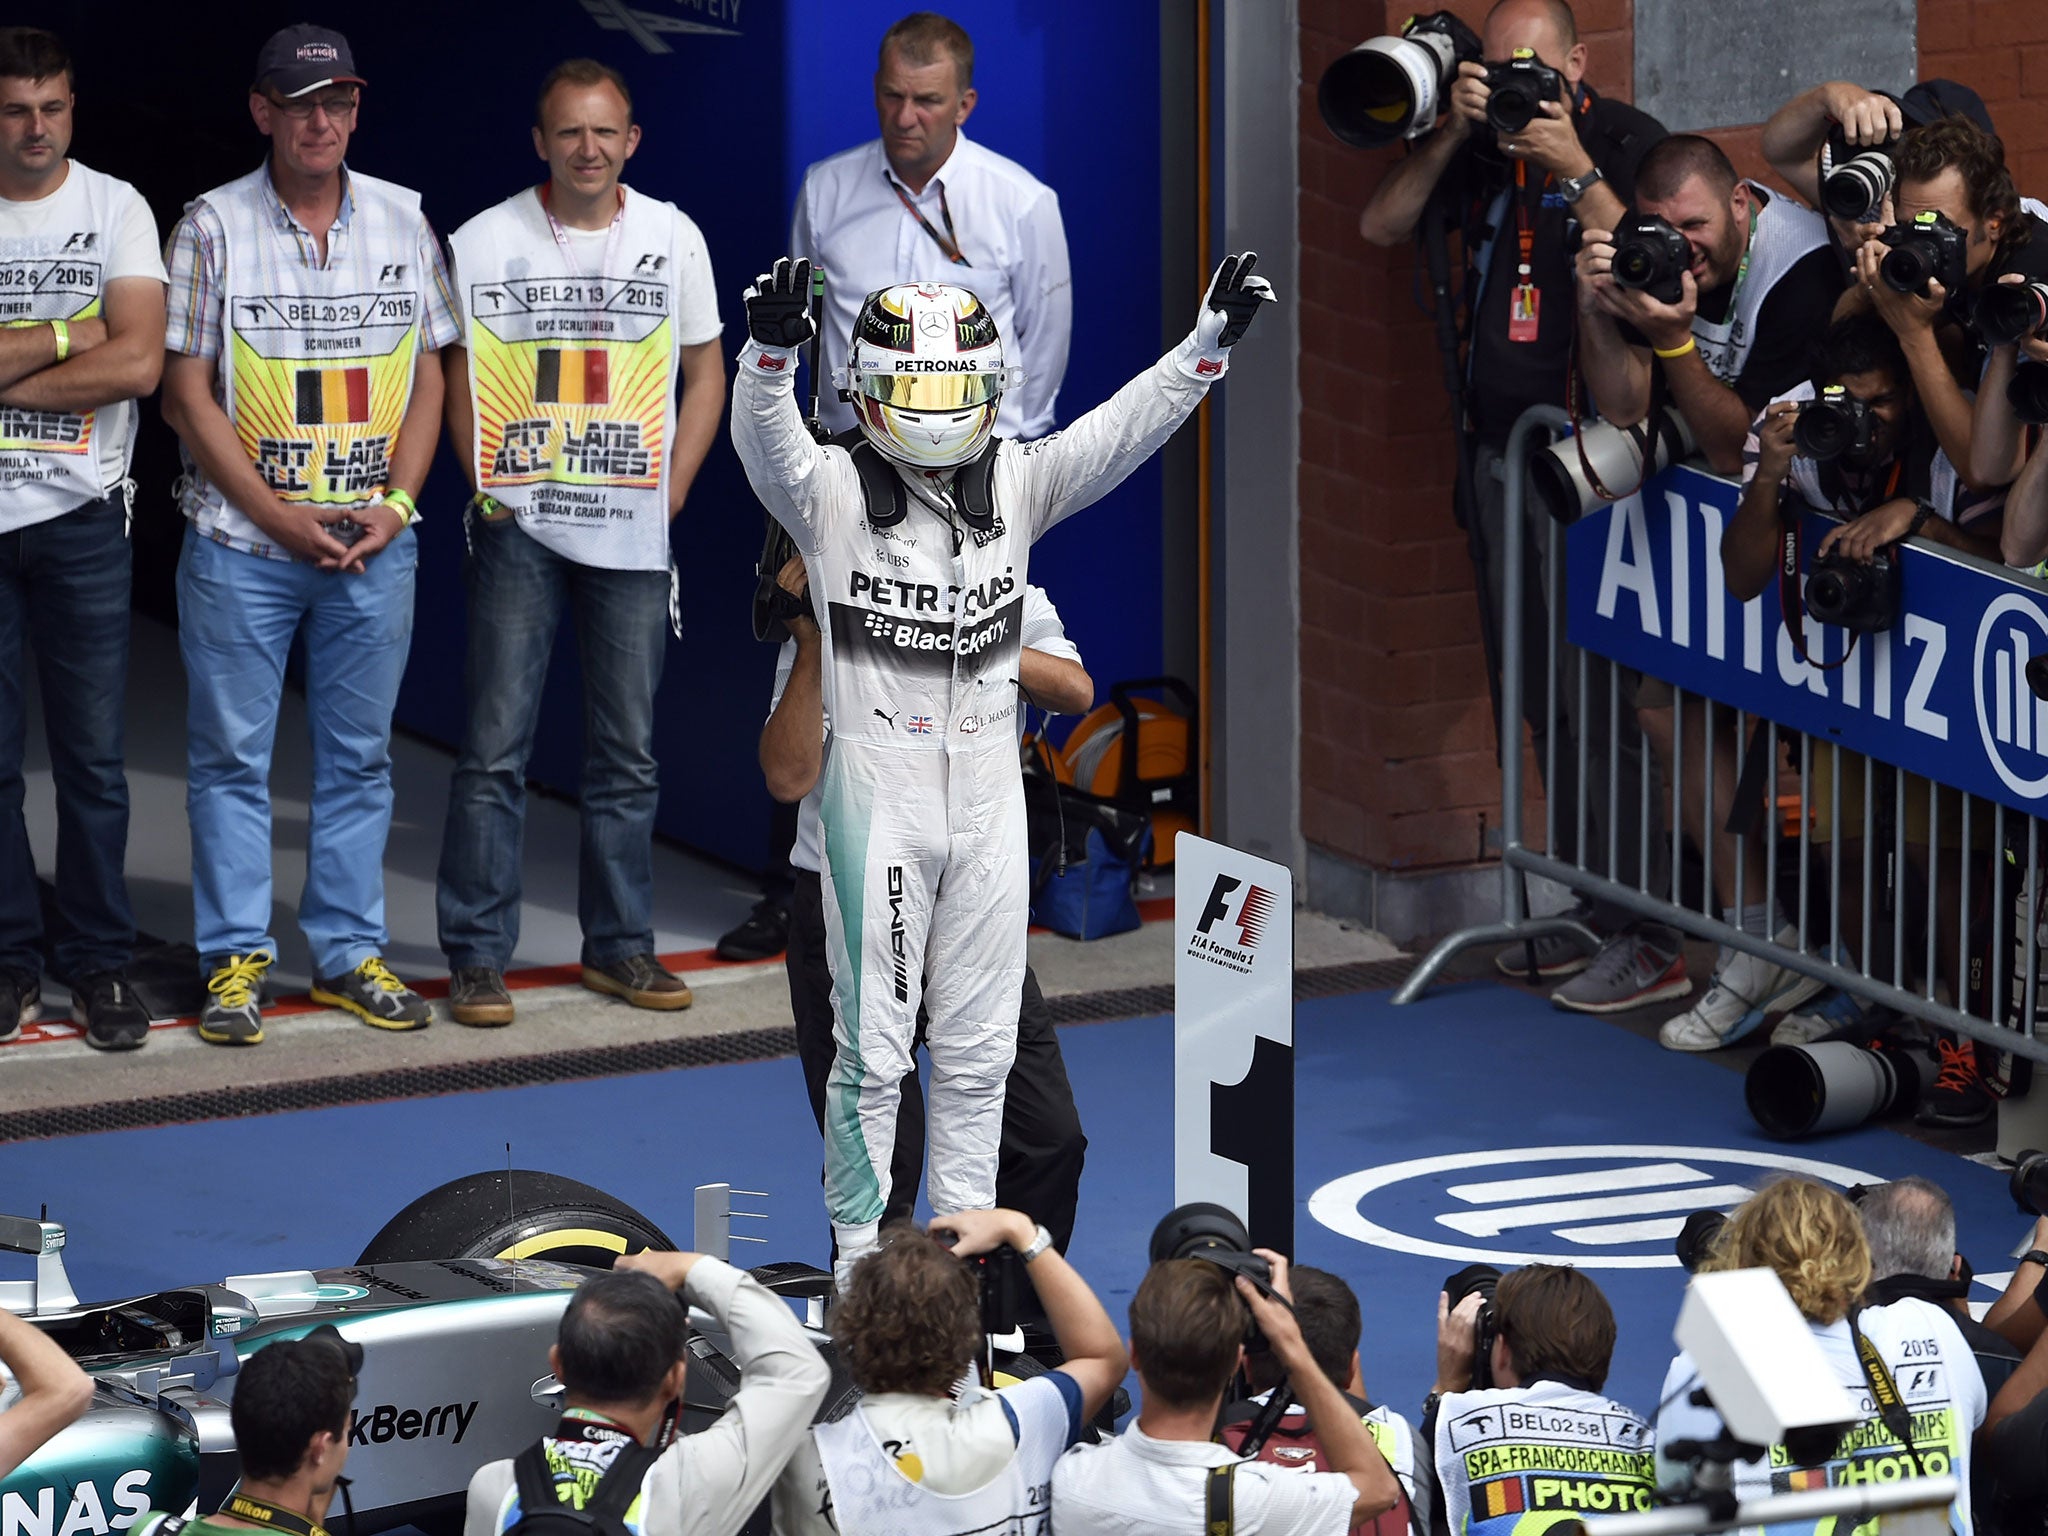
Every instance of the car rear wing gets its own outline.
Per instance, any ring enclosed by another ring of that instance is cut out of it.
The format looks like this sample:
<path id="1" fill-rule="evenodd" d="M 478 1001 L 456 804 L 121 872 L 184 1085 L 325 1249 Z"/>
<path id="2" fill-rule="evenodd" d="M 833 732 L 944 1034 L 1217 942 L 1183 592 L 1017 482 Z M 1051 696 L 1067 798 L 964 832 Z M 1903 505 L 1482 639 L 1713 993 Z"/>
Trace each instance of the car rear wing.
<path id="1" fill-rule="evenodd" d="M 31 1255 L 37 1260 L 34 1280 L 0 1282 L 0 1308 L 20 1315 L 76 1307 L 78 1300 L 63 1263 L 62 1253 L 66 1243 L 66 1228 L 61 1224 L 42 1219 L 0 1215 L 0 1250 Z"/>

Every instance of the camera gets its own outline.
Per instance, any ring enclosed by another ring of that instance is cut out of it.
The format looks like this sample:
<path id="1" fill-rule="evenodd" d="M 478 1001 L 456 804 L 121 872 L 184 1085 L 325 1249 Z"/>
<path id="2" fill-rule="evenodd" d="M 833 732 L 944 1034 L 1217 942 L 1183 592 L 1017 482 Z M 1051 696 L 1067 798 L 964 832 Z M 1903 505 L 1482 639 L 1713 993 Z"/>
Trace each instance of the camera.
<path id="1" fill-rule="evenodd" d="M 1838 123 L 1830 131 L 1821 161 L 1821 200 L 1825 211 L 1831 216 L 1858 223 L 1874 223 L 1882 217 L 1883 204 L 1896 185 L 1897 173 L 1892 154 L 1896 139 L 1879 146 L 1852 149 L 1847 143 L 1843 128 Z"/>
<path id="2" fill-rule="evenodd" d="M 1882 279 L 1896 292 L 1926 296 L 1931 281 L 1938 281 L 1948 295 L 1960 291 L 1967 281 L 1966 249 L 1967 238 L 1963 230 L 1936 210 L 1921 211 L 1909 224 L 1892 226 L 1879 236 L 1879 242 L 1888 248 L 1879 266 Z"/>
<path id="3" fill-rule="evenodd" d="M 1213 1264 L 1234 1276 L 1243 1275 L 1268 1296 L 1273 1296 L 1271 1267 L 1266 1260 L 1251 1251 L 1251 1240 L 1244 1224 L 1229 1208 L 1210 1202 L 1190 1202 L 1167 1213 L 1155 1227 L 1149 1246 L 1150 1263 L 1191 1257 Z M 1245 1346 L 1254 1349 L 1263 1347 L 1263 1338 L 1247 1307 Z"/>
<path id="4" fill-rule="evenodd" d="M 1882 549 L 1863 562 L 1833 553 L 1814 558 L 1806 586 L 1804 603 L 1807 614 L 1817 622 L 1864 632 L 1888 631 L 1897 621 L 1901 603 L 1901 575 L 1897 557 Z"/>
<path id="5" fill-rule="evenodd" d="M 1603 486 L 1617 497 L 1626 496 L 1667 467 L 1692 456 L 1697 444 L 1686 421 L 1675 409 L 1667 406 L 1654 418 L 1636 427 L 1624 428 L 1602 420 L 1585 420 L 1576 436 L 1564 438 L 1531 455 L 1528 461 L 1528 491 L 1555 521 L 1568 525 L 1607 500 L 1598 488 Z"/>
<path id="6" fill-rule="evenodd" d="M 753 632 L 757 641 L 768 641 L 779 644 L 790 637 L 788 621 L 796 617 L 810 617 L 815 623 L 816 615 L 807 590 L 803 595 L 791 594 L 780 585 L 778 578 L 783 566 L 797 554 L 793 540 L 773 516 L 766 517 L 766 530 L 762 552 L 756 563 L 757 583 L 751 607 Z"/>
<path id="7" fill-rule="evenodd" d="M 1361 148 L 1374 148 L 1427 134 L 1448 111 L 1448 96 L 1461 62 L 1481 60 L 1482 46 L 1479 36 L 1452 12 L 1440 11 L 1409 21 L 1398 37 L 1373 38 L 1332 63 L 1320 79 L 1317 94 L 1319 111 L 1333 134 L 1344 143 Z"/>
<path id="8" fill-rule="evenodd" d="M 1449 1310 L 1455 1311 L 1466 1297 L 1476 1293 L 1482 1298 L 1475 1322 L 1476 1335 L 1470 1390 L 1486 1390 L 1494 1385 L 1491 1367 L 1492 1346 L 1499 1333 L 1493 1300 L 1496 1288 L 1502 1276 L 1501 1271 L 1489 1265 L 1474 1263 L 1448 1276 L 1442 1286 L 1448 1300 Z"/>
<path id="9" fill-rule="evenodd" d="M 2020 363 L 2007 387 L 2008 401 L 2019 420 L 2030 425 L 2048 425 L 2048 364 L 2027 360 Z"/>
<path id="10" fill-rule="evenodd" d="M 1801 454 L 1820 463 L 1840 459 L 1850 468 L 1866 468 L 1874 461 L 1883 424 L 1869 405 L 1840 385 L 1828 385 L 1821 390 L 1818 397 L 1802 406 L 1794 430 L 1794 443 Z"/>
<path id="11" fill-rule="evenodd" d="M 1934 1062 L 1924 1051 L 1901 1045 L 1878 1048 L 1847 1040 L 1820 1040 L 1804 1045 L 1769 1046 L 1750 1066 L 1745 1077 L 1745 1102 L 1757 1124 L 1772 1138 L 1787 1140 L 1856 1127 L 1873 1120 L 1910 1113 L 1935 1078 Z"/>
<path id="12" fill-rule="evenodd" d="M 2048 330 L 2048 284 L 2036 282 L 2015 284 L 1993 282 L 1987 285 L 1977 303 L 1974 316 L 1975 328 L 1986 343 L 1996 346 L 2008 345 Z"/>
<path id="13" fill-rule="evenodd" d="M 1716 1208 L 1693 1211 L 1688 1215 L 1674 1241 L 1674 1255 L 1689 1274 L 1698 1273 L 1703 1263 L 1712 1257 L 1722 1231 L 1727 1226 L 1728 1216 Z"/>
<path id="14" fill-rule="evenodd" d="M 1684 236 L 1662 217 L 1629 212 L 1613 234 L 1612 276 L 1617 285 L 1642 291 L 1667 304 L 1676 304 L 1682 297 L 1681 275 L 1691 266 L 1691 246 Z"/>
<path id="15" fill-rule="evenodd" d="M 960 1261 L 976 1277 L 981 1315 L 981 1330 L 984 1335 L 998 1337 L 1016 1332 L 1023 1322 L 1023 1300 L 1029 1283 L 1022 1256 L 1005 1244 L 989 1252 L 961 1257 Z M 952 1248 L 957 1240 L 952 1232 L 934 1235 L 943 1247 Z"/>
<path id="16" fill-rule="evenodd" d="M 2038 1216 L 2048 1214 L 2048 1153 L 2026 1149 L 2019 1154 L 2009 1181 L 2009 1190 L 2022 1213 Z"/>
<path id="17" fill-rule="evenodd" d="M 1487 123 L 1499 134 L 1521 133 L 1538 114 L 1540 103 L 1546 100 L 1563 100 L 1563 80 L 1559 72 L 1542 63 L 1530 48 L 1515 49 L 1509 61 L 1489 66 L 1484 80 L 1490 94 L 1485 108 Z"/>

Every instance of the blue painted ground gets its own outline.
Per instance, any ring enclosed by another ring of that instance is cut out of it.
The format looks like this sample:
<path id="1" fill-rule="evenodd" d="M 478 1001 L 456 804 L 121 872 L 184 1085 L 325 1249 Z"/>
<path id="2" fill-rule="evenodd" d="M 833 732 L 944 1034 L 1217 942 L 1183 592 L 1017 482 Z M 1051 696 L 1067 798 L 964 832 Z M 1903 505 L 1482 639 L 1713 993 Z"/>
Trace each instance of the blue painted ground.
<path id="1" fill-rule="evenodd" d="M 745 1257 L 824 1260 L 826 1235 L 816 1181 L 818 1149 L 795 1059 L 0 1146 L 0 1210 L 32 1214 L 41 1201 L 71 1229 L 70 1267 L 82 1297 L 97 1299 L 242 1271 L 349 1264 L 384 1221 L 414 1196 L 450 1178 L 505 1162 L 566 1173 L 612 1191 L 688 1243 L 692 1185 L 717 1179 L 772 1192 L 768 1220 L 744 1225 L 770 1241 Z M 1397 1011 L 1382 993 L 1306 1002 L 1298 1009 L 1298 1257 L 1344 1274 L 1365 1304 L 1367 1385 L 1372 1394 L 1411 1411 L 1432 1381 L 1435 1296 L 1442 1277 L 1466 1258 L 1396 1251 L 1337 1233 L 1306 1214 L 1310 1195 L 1326 1183 L 1368 1168 L 1427 1157 L 1507 1148 L 1677 1144 L 1648 1160 L 1704 1189 L 1757 1178 L 1764 1171 L 1684 1156 L 1684 1148 L 1805 1155 L 1881 1179 L 1919 1172 L 1942 1183 L 1957 1200 L 1964 1249 L 1984 1271 L 2009 1269 L 2003 1256 L 2022 1231 L 1998 1173 L 1878 1128 L 1790 1148 L 1764 1140 L 1746 1116 L 1737 1075 L 1499 986 L 1474 982 Z M 1065 1029 L 1061 1036 L 1092 1148 L 1072 1257 L 1121 1321 L 1154 1220 L 1170 1206 L 1170 1021 L 1154 1018 Z M 1617 1245 L 1583 1239 L 1612 1221 L 1535 1210 L 1497 1236 L 1472 1237 L 1437 1219 L 1448 1214 L 1479 1226 L 1506 1195 L 1471 1185 L 1602 1167 L 1600 1159 L 1458 1170 L 1401 1182 L 1337 1204 L 1403 1239 L 1592 1260 L 1669 1253 L 1662 1237 Z M 1610 1391 L 1648 1410 L 1666 1367 L 1681 1275 L 1677 1269 L 1594 1269 L 1615 1305 L 1622 1334 Z M 0 1255 L 0 1274 L 26 1276 L 28 1261 Z M 1508 1203 L 1546 1205 L 1540 1189 Z"/>

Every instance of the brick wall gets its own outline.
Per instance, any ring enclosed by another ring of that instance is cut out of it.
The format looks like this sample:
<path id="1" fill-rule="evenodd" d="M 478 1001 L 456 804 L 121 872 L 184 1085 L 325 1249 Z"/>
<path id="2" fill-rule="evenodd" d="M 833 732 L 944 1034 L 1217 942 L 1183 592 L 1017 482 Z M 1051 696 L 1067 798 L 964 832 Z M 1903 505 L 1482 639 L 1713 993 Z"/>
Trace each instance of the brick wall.
<path id="1" fill-rule="evenodd" d="M 1422 276 L 1414 249 L 1377 250 L 1358 236 L 1357 214 L 1401 150 L 1358 151 L 1339 144 L 1320 123 L 1314 87 L 1328 63 L 1366 37 L 1387 33 L 1416 8 L 1407 0 L 1301 0 L 1301 555 L 1302 823 L 1308 842 L 1381 870 L 1448 865 L 1481 858 L 1483 830 L 1498 823 L 1499 790 L 1469 559 L 1450 515 L 1450 428 L 1432 321 L 1416 304 Z M 2001 130 L 2023 191 L 2048 198 L 2048 0 L 1920 0 L 1921 75 L 1958 78 L 1983 94 Z M 1632 97 L 1632 0 L 1574 0 L 1593 85 L 1624 100 Z M 1772 183 L 1759 152 L 1759 126 L 1714 132 L 1744 173 Z M 1476 30 L 1492 0 L 1447 0 Z M 1536 808 L 1537 779 L 1532 758 L 1525 776 Z"/>

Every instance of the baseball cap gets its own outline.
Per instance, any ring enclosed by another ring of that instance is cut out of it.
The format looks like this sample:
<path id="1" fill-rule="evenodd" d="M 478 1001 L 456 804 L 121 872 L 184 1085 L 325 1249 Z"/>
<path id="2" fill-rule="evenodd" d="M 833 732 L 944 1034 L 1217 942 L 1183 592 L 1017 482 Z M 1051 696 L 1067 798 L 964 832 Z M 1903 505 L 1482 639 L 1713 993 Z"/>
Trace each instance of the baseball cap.
<path id="1" fill-rule="evenodd" d="M 333 84 L 366 84 L 356 72 L 347 38 L 337 31 L 306 24 L 284 28 L 271 36 L 258 53 L 254 86 L 259 89 L 267 86 L 290 99 Z"/>
<path id="2" fill-rule="evenodd" d="M 1917 83 L 1898 100 L 1908 126 L 1926 125 L 1950 116 L 1966 117 L 1988 134 L 1996 134 L 1992 119 L 1980 95 L 1969 87 L 1947 78 L 1935 78 Z"/>

